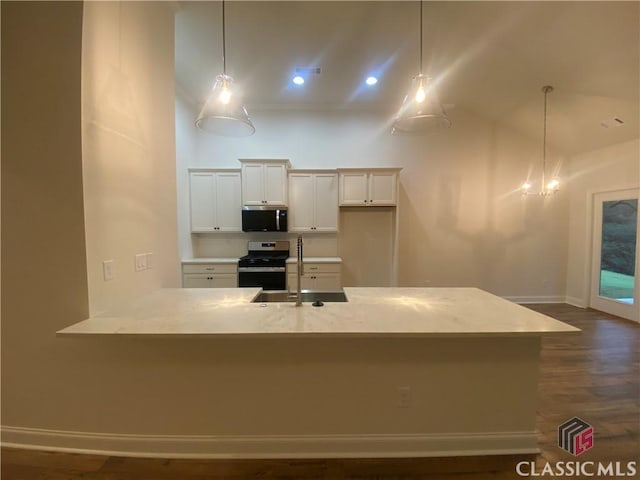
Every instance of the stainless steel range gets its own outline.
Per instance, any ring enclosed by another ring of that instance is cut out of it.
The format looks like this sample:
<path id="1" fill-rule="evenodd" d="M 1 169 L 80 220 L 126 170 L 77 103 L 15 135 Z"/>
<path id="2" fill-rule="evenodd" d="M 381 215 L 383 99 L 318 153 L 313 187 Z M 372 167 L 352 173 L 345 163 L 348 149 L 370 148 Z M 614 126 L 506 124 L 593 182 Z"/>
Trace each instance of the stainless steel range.
<path id="1" fill-rule="evenodd" d="M 274 241 L 260 242 L 250 241 L 248 244 L 248 255 L 241 257 L 238 264 L 238 283 L 239 287 L 261 287 L 265 290 L 286 290 L 286 260 L 289 256 L 289 241 Z"/>

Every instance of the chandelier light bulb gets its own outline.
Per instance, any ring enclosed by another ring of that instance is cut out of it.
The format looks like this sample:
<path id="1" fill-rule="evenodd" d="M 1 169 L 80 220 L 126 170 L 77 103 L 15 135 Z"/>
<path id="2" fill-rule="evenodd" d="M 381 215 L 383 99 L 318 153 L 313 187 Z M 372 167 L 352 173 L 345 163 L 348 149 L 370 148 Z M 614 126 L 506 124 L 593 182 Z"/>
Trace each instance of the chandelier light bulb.
<path id="1" fill-rule="evenodd" d="M 521 189 L 526 192 L 530 189 L 532 185 L 527 181 L 526 181 L 522 184 Z"/>
<path id="2" fill-rule="evenodd" d="M 220 102 L 226 105 L 230 103 L 232 94 L 230 90 L 225 86 L 222 90 L 219 96 L 219 98 Z"/>
<path id="3" fill-rule="evenodd" d="M 417 90 L 415 97 L 416 102 L 420 103 L 424 102 L 424 101 L 426 97 L 426 93 L 423 85 L 422 82 L 421 82 Z"/>
<path id="4" fill-rule="evenodd" d="M 547 185 L 547 190 L 552 191 L 556 190 L 560 187 L 559 186 L 560 183 L 558 179 L 552 179 Z"/>

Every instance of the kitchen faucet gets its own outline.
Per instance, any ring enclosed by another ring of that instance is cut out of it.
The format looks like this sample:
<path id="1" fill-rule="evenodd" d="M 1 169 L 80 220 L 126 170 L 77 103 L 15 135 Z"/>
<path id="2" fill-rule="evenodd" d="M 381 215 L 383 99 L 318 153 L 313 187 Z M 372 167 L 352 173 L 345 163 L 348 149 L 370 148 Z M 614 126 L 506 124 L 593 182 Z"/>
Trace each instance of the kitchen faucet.
<path id="1" fill-rule="evenodd" d="M 302 235 L 298 235 L 297 244 L 297 283 L 296 306 L 302 306 L 301 283 L 301 276 L 304 274 L 303 269 L 303 242 Z"/>

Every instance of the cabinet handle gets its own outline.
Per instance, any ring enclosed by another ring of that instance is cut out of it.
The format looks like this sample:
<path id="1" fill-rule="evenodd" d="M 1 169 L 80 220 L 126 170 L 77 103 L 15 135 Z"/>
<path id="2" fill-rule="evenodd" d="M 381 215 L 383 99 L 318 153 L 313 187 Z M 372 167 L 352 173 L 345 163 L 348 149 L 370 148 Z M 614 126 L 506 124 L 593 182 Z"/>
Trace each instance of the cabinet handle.
<path id="1" fill-rule="evenodd" d="M 368 203 L 368 200 L 364 200 L 365 203 Z"/>
<path id="2" fill-rule="evenodd" d="M 317 267 L 309 267 L 309 270 L 316 270 L 319 268 Z"/>
<path id="3" fill-rule="evenodd" d="M 205 270 L 210 271 L 215 271 L 215 267 L 206 267 Z"/>

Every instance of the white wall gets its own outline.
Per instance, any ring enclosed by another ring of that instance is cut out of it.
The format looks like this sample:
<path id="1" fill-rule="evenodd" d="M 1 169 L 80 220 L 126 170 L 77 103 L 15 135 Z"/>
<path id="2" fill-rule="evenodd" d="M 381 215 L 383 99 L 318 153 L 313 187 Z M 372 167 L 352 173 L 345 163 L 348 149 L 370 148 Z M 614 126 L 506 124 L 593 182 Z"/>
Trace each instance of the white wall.
<path id="1" fill-rule="evenodd" d="M 570 211 L 567 286 L 567 298 L 570 303 L 584 307 L 588 306 L 591 260 L 593 197 L 595 193 L 636 187 L 640 186 L 640 140 L 635 140 L 571 157 L 569 164 L 569 175 Z"/>
<path id="2" fill-rule="evenodd" d="M 173 59 L 173 15 L 168 5 L 133 2 L 89 2 L 85 7 L 82 67 L 83 166 L 86 237 L 90 311 L 94 314 L 121 302 L 159 288 L 179 285 L 176 230 L 176 204 Z M 152 268 L 139 272 L 134 271 L 134 255 L 152 251 Z M 103 280 L 102 261 L 114 260 L 115 279 L 108 281 Z"/>
<path id="3" fill-rule="evenodd" d="M 176 233 L 173 71 L 173 14 L 167 3 L 123 2 L 120 16 L 117 2 L 2 2 L 2 336 L 2 433 L 4 442 L 7 430 L 35 428 L 64 431 L 114 432 L 143 431 L 151 424 L 162 425 L 174 398 L 149 406 L 148 398 L 163 397 L 164 386 L 172 383 L 172 368 L 166 364 L 182 356 L 151 348 L 154 358 L 140 361 L 141 345 L 104 339 L 76 342 L 57 338 L 55 331 L 89 317 L 89 308 L 96 311 L 147 290 L 178 284 Z M 133 253 L 153 250 L 156 260 L 151 271 L 133 274 Z M 116 280 L 101 282 L 101 260 L 109 258 L 116 260 Z M 127 48 L 117 49 L 119 34 L 127 40 Z M 173 380 L 186 377 L 182 371 Z"/>
<path id="4" fill-rule="evenodd" d="M 192 258 L 194 255 L 190 233 L 190 221 L 187 213 L 189 209 L 188 168 L 197 156 L 196 152 L 197 144 L 197 130 L 194 125 L 197 114 L 194 107 L 181 90 L 177 87 L 175 99 L 175 123 L 176 171 L 178 239 L 179 258 Z"/>
<path id="5" fill-rule="evenodd" d="M 369 112 L 319 111 L 251 111 L 257 133 L 247 138 L 225 138 L 198 132 L 194 158 L 184 166 L 239 167 L 238 158 L 289 158 L 294 168 L 374 167 L 385 166 L 401 167 L 399 285 L 432 286 L 476 286 L 497 294 L 531 300 L 559 300 L 564 298 L 566 273 L 567 199 L 564 191 L 552 198 L 523 198 L 516 190 L 533 167 L 534 180 L 540 175 L 540 145 L 505 128 L 458 109 L 452 112 L 453 128 L 427 136 L 391 136 L 387 115 Z M 246 249 L 246 236 L 197 235 L 193 237 L 194 253 L 217 256 L 216 252 L 243 254 Z M 341 245 L 340 251 L 353 250 L 352 246 Z M 551 166 L 560 158 L 550 155 Z M 179 216 L 187 215 L 187 210 L 179 210 Z M 323 246 L 330 249 L 329 241 Z"/>

